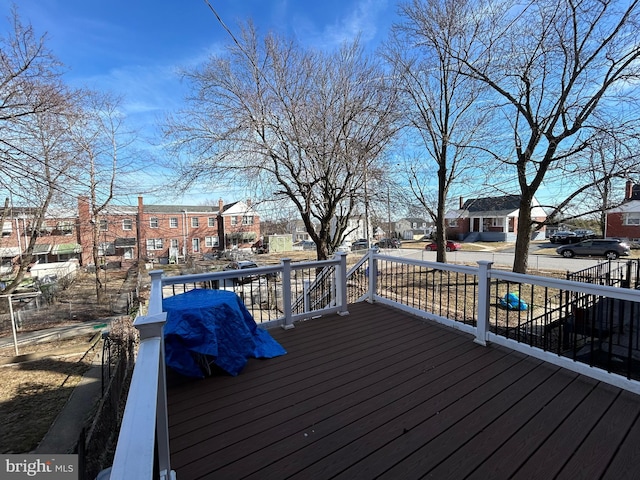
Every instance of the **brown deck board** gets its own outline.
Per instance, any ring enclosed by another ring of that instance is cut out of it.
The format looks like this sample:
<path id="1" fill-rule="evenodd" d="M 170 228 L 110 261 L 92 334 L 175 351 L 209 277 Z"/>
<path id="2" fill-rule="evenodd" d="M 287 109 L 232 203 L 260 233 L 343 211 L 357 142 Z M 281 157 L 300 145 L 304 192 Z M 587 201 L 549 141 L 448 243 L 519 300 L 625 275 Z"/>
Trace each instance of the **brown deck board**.
<path id="1" fill-rule="evenodd" d="M 640 397 L 502 347 L 477 345 L 469 335 L 419 319 L 392 308 L 364 303 L 350 306 L 350 316 L 333 315 L 299 324 L 293 330 L 272 330 L 272 334 L 287 350 L 287 355 L 267 360 L 251 359 L 239 377 L 220 375 L 171 385 L 168 395 L 172 466 L 180 479 L 214 478 L 299 479 L 350 478 L 555 478 L 619 478 L 640 476 L 640 467 L 634 464 L 640 449 Z"/>

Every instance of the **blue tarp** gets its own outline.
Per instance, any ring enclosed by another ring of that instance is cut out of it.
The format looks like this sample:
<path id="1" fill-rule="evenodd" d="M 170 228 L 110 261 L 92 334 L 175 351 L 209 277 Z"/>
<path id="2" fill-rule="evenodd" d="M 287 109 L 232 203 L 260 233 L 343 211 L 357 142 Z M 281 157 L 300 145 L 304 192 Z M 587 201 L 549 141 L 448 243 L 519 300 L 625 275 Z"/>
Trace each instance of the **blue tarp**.
<path id="1" fill-rule="evenodd" d="M 199 364 L 200 359 L 212 360 L 218 366 L 233 376 L 237 376 L 246 364 L 249 357 L 262 358 L 272 358 L 286 353 L 283 347 L 273 339 L 266 330 L 258 328 L 252 316 L 238 295 L 231 291 L 196 289 L 163 300 L 163 310 L 167 312 L 167 322 L 164 329 L 166 364 L 180 374 L 192 377 L 204 378 L 204 373 Z"/>
<path id="2" fill-rule="evenodd" d="M 523 311 L 528 309 L 528 304 L 519 298 L 517 293 L 512 292 L 507 294 L 500 300 L 500 304 L 504 307 L 510 310 L 518 310 Z"/>

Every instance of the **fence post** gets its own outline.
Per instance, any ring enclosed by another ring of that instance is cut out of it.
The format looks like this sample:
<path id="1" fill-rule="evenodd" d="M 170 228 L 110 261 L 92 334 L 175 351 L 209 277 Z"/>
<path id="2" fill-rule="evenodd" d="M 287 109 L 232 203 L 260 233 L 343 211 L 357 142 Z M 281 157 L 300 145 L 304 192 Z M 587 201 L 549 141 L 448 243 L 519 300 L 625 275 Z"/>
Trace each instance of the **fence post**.
<path id="1" fill-rule="evenodd" d="M 336 266 L 335 272 L 336 280 L 335 278 L 336 290 L 336 302 L 339 309 L 337 313 L 344 316 L 349 314 L 348 309 L 347 280 L 346 282 L 347 267 L 346 263 L 347 255 L 345 252 L 338 252 L 336 255 L 340 263 Z"/>
<path id="2" fill-rule="evenodd" d="M 282 273 L 283 299 L 284 319 L 284 323 L 281 328 L 288 329 L 294 328 L 292 317 L 292 305 L 291 282 L 291 259 L 285 258 L 281 260 L 282 268 L 283 266 Z"/>
<path id="3" fill-rule="evenodd" d="M 493 263 L 492 261 L 481 260 L 477 262 L 479 266 L 478 275 L 478 305 L 477 320 L 476 337 L 473 341 L 486 347 L 487 341 L 487 335 L 489 324 L 490 286 L 490 270 Z"/>
<path id="4" fill-rule="evenodd" d="M 151 280 L 151 286 L 148 313 L 150 315 L 158 314 L 162 312 L 162 301 L 163 297 L 162 286 L 162 278 L 163 270 L 154 270 L 149 272 Z"/>
<path id="5" fill-rule="evenodd" d="M 146 317 L 138 317 L 133 325 L 140 331 L 140 341 L 150 338 L 154 338 L 158 337 L 160 340 L 160 353 L 158 361 L 158 388 L 156 402 L 156 439 L 159 471 L 161 477 L 169 478 L 172 474 L 170 463 L 170 455 L 167 400 L 165 356 L 163 330 L 166 320 L 166 312 L 161 312 L 154 315 L 150 315 Z"/>
<path id="6" fill-rule="evenodd" d="M 367 301 L 371 303 L 375 302 L 374 301 L 375 295 L 377 288 L 377 279 L 378 273 L 377 266 L 377 262 L 374 258 L 375 250 L 373 249 L 369 249 L 368 254 L 368 268 L 365 270 L 368 271 L 368 297 Z"/>

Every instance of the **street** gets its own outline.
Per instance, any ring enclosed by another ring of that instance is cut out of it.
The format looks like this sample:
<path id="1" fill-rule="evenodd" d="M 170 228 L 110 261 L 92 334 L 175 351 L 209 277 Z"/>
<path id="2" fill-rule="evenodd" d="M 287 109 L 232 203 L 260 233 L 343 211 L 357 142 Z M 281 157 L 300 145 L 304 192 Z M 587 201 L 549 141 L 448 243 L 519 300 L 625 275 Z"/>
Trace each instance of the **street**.
<path id="1" fill-rule="evenodd" d="M 529 268 L 537 270 L 578 271 L 592 266 L 604 261 L 604 258 L 565 258 L 558 255 L 533 254 L 529 256 Z M 447 262 L 457 264 L 473 264 L 481 260 L 485 260 L 492 261 L 494 264 L 504 266 L 513 266 L 514 254 L 510 252 L 478 251 L 456 251 L 454 252 L 447 252 Z M 385 249 L 380 252 L 384 255 L 388 255 L 430 261 L 436 261 L 436 252 L 427 251 L 423 249 L 415 249 L 403 248 L 401 249 Z M 623 257 L 620 261 L 624 261 Z"/>

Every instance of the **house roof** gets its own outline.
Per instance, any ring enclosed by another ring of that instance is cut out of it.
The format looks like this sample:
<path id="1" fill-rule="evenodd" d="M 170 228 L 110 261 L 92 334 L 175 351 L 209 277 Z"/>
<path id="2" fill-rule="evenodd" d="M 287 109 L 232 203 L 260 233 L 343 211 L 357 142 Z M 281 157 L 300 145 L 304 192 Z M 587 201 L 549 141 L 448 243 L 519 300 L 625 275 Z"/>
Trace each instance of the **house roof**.
<path id="1" fill-rule="evenodd" d="M 482 212 L 492 212 L 503 211 L 512 212 L 519 209 L 520 195 L 505 195 L 507 196 L 495 197 L 487 197 L 467 200 L 463 205 L 463 210 L 467 210 L 471 213 Z"/>
<path id="2" fill-rule="evenodd" d="M 446 218 L 488 217 L 518 217 L 520 206 L 521 195 L 506 195 L 498 197 L 487 197 L 467 200 L 463 205 L 461 209 L 448 214 Z M 534 197 L 532 204 L 532 208 L 531 213 L 532 217 L 546 217 L 546 213 Z"/>
<path id="3" fill-rule="evenodd" d="M 145 213 L 154 213 L 179 214 L 183 212 L 192 214 L 195 213 L 210 213 L 217 214 L 219 210 L 217 205 L 215 206 L 207 206 L 199 205 L 201 206 L 165 205 L 149 205 L 145 204 L 144 209 Z"/>
<path id="4" fill-rule="evenodd" d="M 616 207 L 611 209 L 607 210 L 607 213 L 635 213 L 640 212 L 640 200 L 629 200 Z"/>

